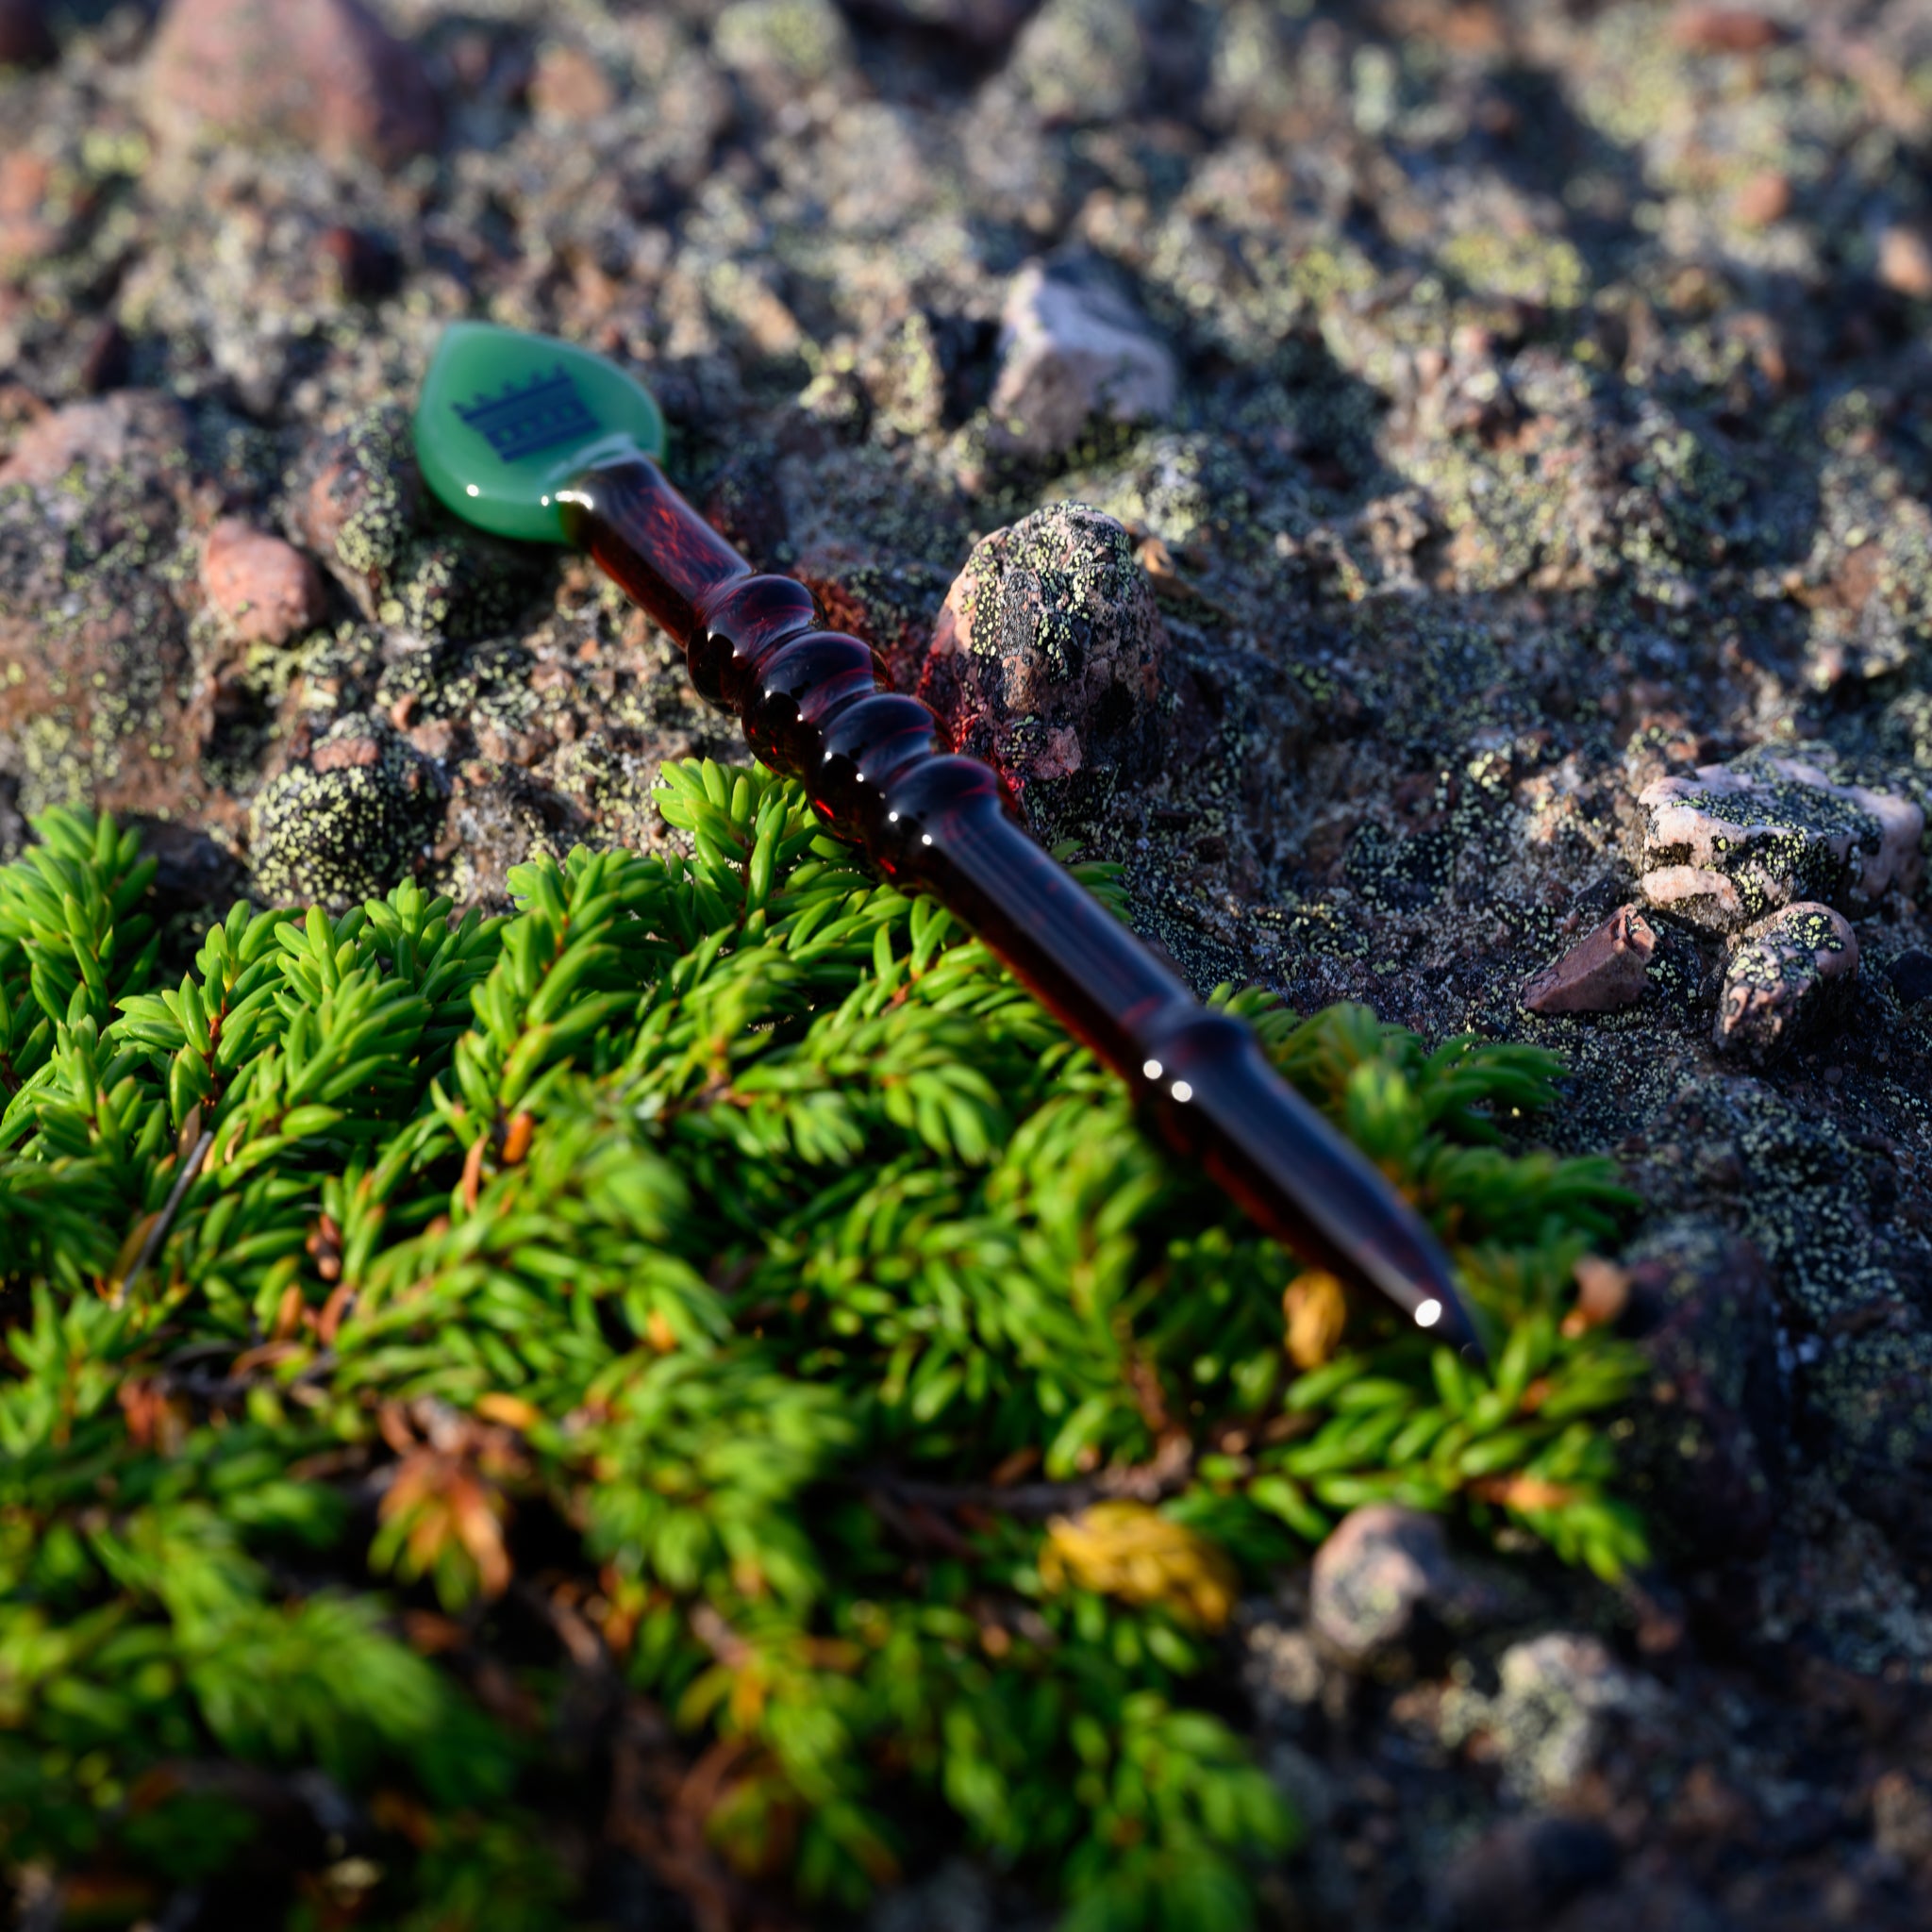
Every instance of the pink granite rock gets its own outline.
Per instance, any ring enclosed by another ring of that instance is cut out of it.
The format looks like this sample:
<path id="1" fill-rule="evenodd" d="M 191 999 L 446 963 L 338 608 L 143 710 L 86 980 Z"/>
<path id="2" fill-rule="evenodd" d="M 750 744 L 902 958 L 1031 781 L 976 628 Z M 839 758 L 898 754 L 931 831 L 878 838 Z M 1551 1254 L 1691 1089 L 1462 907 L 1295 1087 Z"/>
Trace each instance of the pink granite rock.
<path id="1" fill-rule="evenodd" d="M 1647 901 L 1713 931 L 1733 932 L 1781 906 L 1812 899 L 1859 912 L 1894 887 L 1909 889 L 1918 877 L 1925 812 L 1908 799 L 1857 786 L 1840 786 L 1809 762 L 1757 752 L 1728 763 L 1701 767 L 1693 776 L 1664 777 L 1644 789 L 1638 801 L 1646 812 L 1642 886 Z"/>
<path id="2" fill-rule="evenodd" d="M 0 484 L 22 483 L 43 486 L 58 481 L 76 462 L 110 466 L 125 461 L 137 441 L 162 448 L 179 443 L 188 429 L 185 419 L 174 400 L 153 391 L 126 391 L 94 401 L 77 402 L 41 417 L 20 433 L 10 457 L 0 464 Z"/>
<path id="3" fill-rule="evenodd" d="M 1606 1012 L 1630 1006 L 1642 997 L 1648 962 L 1656 947 L 1656 933 L 1634 905 L 1623 906 L 1560 958 L 1524 983 L 1523 1004 L 1536 1013 Z"/>
<path id="4" fill-rule="evenodd" d="M 325 606 L 321 577 L 312 560 L 278 537 L 256 529 L 240 518 L 225 518 L 216 525 L 204 546 L 202 584 L 209 603 L 233 635 L 244 641 L 279 644 L 319 620 Z"/>
<path id="5" fill-rule="evenodd" d="M 208 134 L 266 138 L 316 147 L 335 162 L 366 156 L 386 168 L 436 146 L 440 129 L 439 105 L 414 49 L 398 41 L 359 0 L 171 0 L 157 31 L 147 80 L 147 110 L 158 132 L 181 143 Z"/>
<path id="6" fill-rule="evenodd" d="M 1713 1036 L 1719 1048 L 1764 1063 L 1780 1057 L 1804 1036 L 1818 1031 L 1843 1010 L 1857 973 L 1859 949 L 1851 925 L 1838 911 L 1818 903 L 1801 903 L 1785 908 L 1746 929 L 1727 964 Z"/>
<path id="7" fill-rule="evenodd" d="M 1167 635 L 1128 534 L 1116 520 L 1086 505 L 1057 503 L 989 535 L 976 545 L 945 599 L 920 678 L 920 694 L 934 707 L 958 748 L 990 760 L 1008 777 L 1029 814 L 1054 798 L 1105 797 L 1118 777 L 1143 773 L 1158 752 L 1157 709 Z"/>

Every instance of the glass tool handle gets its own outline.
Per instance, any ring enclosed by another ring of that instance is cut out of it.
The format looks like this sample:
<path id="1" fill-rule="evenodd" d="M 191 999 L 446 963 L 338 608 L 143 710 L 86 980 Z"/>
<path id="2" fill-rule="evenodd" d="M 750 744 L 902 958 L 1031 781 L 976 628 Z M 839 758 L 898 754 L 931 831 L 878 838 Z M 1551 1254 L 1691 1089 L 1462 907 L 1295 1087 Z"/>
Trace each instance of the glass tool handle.
<path id="1" fill-rule="evenodd" d="M 892 878 L 929 892 L 974 930 L 1076 1035 L 1131 1085 L 1178 1149 L 1192 1156 L 1267 1230 L 1346 1280 L 1374 1290 L 1458 1346 L 1475 1341 L 1441 1249 L 1389 1181 L 1284 1082 L 1244 1024 L 1208 1008 L 1016 823 L 1001 778 L 985 763 L 946 752 L 940 721 L 920 700 L 892 691 L 869 644 L 824 627 L 811 592 L 791 578 L 757 575 L 643 457 L 583 474 L 560 496 L 571 539 L 681 643 L 696 688 L 739 716 L 754 752 L 770 767 L 802 780 L 820 817 Z"/>

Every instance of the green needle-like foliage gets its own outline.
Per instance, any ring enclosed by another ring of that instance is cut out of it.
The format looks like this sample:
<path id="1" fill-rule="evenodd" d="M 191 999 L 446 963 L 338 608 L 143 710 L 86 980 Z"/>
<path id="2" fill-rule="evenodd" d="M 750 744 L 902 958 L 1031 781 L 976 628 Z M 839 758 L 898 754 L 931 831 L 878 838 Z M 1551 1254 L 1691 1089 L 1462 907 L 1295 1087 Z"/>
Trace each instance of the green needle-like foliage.
<path id="1" fill-rule="evenodd" d="M 1560 1326 L 1573 1263 L 1627 1207 L 1607 1164 L 1505 1152 L 1499 1124 L 1551 1102 L 1556 1064 L 1536 1051 L 1456 1040 L 1435 1050 L 1350 1007 L 1300 1022 L 1255 993 L 1233 995 L 1292 1078 L 1398 1178 L 1445 1236 L 1501 1341 L 1492 1376 L 1359 1308 L 1333 1358 L 1298 1374 L 1284 1341 L 1291 1261 L 1141 1133 L 1125 1094 L 944 911 L 872 881 L 817 830 L 798 789 L 761 774 L 690 764 L 664 774 L 660 805 L 692 858 L 577 853 L 516 874 L 512 917 L 459 919 L 410 885 L 338 919 L 233 909 L 175 987 L 160 985 L 134 835 L 57 813 L 0 887 L 0 1858 L 114 1876 L 138 1918 L 174 1883 L 246 1873 L 264 1924 L 540 1927 L 572 1911 L 554 1826 L 615 1802 L 557 1713 L 592 1704 L 608 1732 L 652 1712 L 685 1837 L 642 1815 L 628 1839 L 687 1889 L 770 1886 L 836 1913 L 962 1839 L 1066 1901 L 1081 1932 L 1243 1926 L 1257 1869 L 1292 1840 L 1295 1822 L 1205 1695 L 1230 1602 L 1371 1499 L 1514 1522 L 1608 1576 L 1641 1551 L 1600 1419 L 1632 1395 L 1638 1365 L 1621 1343 Z M 336 1822 L 293 1831 L 323 1775 Z M 340 1865 L 343 1816 L 371 1856 Z"/>

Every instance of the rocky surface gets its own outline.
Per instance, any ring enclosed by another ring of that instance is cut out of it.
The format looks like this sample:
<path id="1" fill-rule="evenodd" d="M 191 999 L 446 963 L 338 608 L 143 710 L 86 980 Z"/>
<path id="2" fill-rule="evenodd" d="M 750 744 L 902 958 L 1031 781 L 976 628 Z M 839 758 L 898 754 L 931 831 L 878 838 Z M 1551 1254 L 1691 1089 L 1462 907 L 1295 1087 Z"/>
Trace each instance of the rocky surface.
<path id="1" fill-rule="evenodd" d="M 346 898 L 404 875 L 485 904 L 531 848 L 664 840 L 646 792 L 664 757 L 738 751 L 656 632 L 576 561 L 485 543 L 425 502 L 407 451 L 408 403 L 442 323 L 477 314 L 591 342 L 654 384 L 693 497 L 762 562 L 791 570 L 1001 758 L 1041 829 L 1124 865 L 1134 916 L 1197 984 L 1258 978 L 1303 1007 L 1354 997 L 1438 1039 L 1465 1028 L 1557 1048 L 1574 1067 L 1559 1144 L 1614 1153 L 1641 1203 L 1583 1294 L 1650 1353 L 1660 1392 L 1621 1440 L 1659 1536 L 1660 1570 L 1618 1592 L 1522 1561 L 1523 1597 L 1383 1651 L 1344 1655 L 1313 1630 L 1305 1572 L 1250 1608 L 1242 1642 L 1256 1735 L 1311 1826 L 1275 1901 L 1294 1925 L 1912 1926 L 1932 1902 L 1932 919 L 1922 857 L 1932 774 L 1932 19 L 1918 0 L 1758 0 L 1747 7 L 1432 0 L 1275 6 L 1257 0 L 746 0 L 599 7 L 175 0 L 156 8 L 0 4 L 0 850 L 46 805 L 100 799 L 149 827 L 177 939 L 232 891 Z M 1762 1066 L 1717 1046 L 1729 939 L 1805 898 L 1847 921 L 1861 962 L 1832 1022 Z M 203 573 L 225 519 L 288 541 L 324 574 L 281 635 L 249 635 Z M 1640 900 L 1654 940 L 1634 1003 L 1537 1010 L 1524 984 Z M 1024 1924 L 1006 1881 L 958 1867 L 879 1923 Z M 1079 357 L 1111 329 L 1132 341 L 1133 408 Z"/>

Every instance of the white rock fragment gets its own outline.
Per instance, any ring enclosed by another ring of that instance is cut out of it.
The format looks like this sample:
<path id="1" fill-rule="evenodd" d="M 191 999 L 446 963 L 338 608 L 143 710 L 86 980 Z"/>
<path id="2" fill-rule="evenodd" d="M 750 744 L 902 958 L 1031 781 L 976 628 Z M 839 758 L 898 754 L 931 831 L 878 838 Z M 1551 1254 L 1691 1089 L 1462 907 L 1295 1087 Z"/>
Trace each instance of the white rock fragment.
<path id="1" fill-rule="evenodd" d="M 1055 456 L 1072 448 L 1093 418 L 1131 424 L 1162 420 L 1174 406 L 1177 379 L 1174 358 L 1149 332 L 1145 322 L 1112 288 L 1033 262 L 1020 272 L 1011 285 L 1003 313 L 1002 361 L 991 405 L 990 442 L 1005 454 L 1040 458 Z"/>

